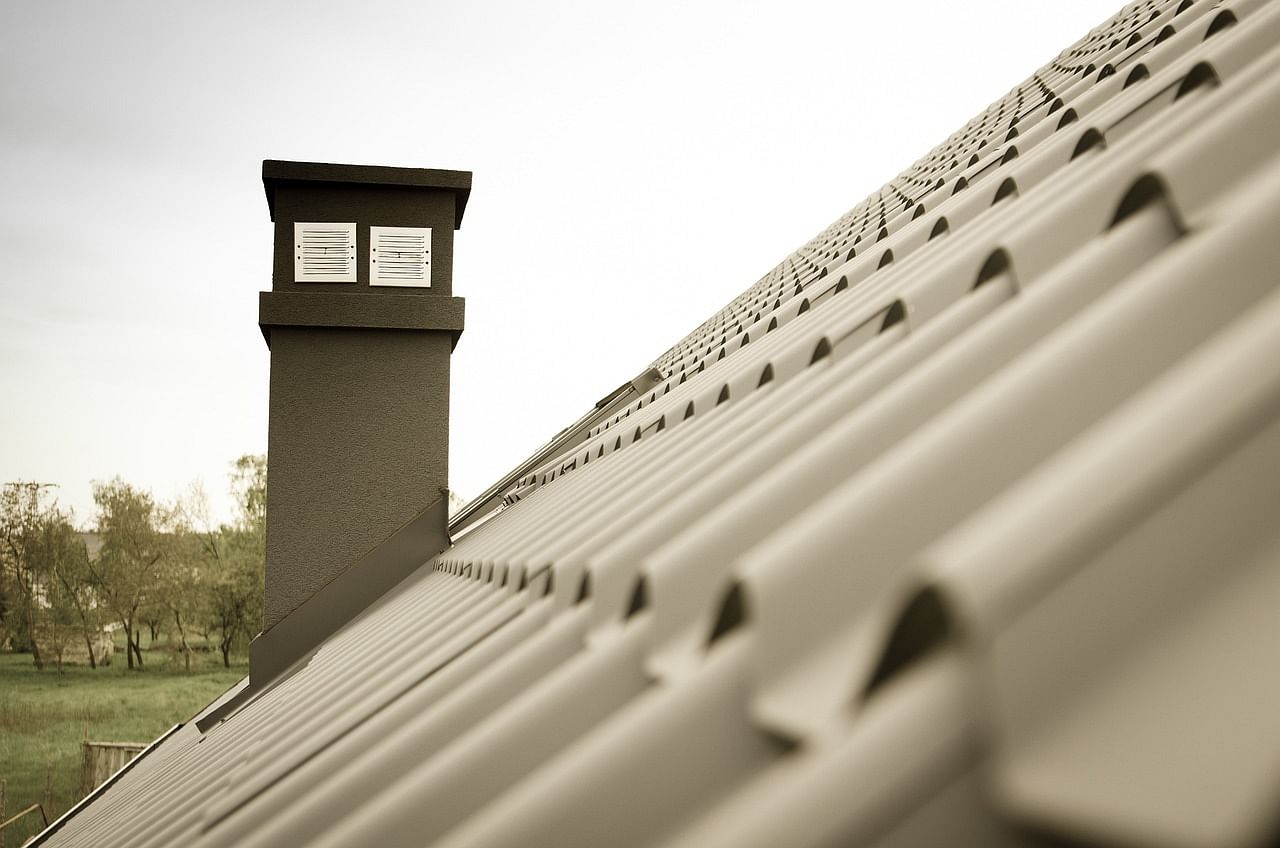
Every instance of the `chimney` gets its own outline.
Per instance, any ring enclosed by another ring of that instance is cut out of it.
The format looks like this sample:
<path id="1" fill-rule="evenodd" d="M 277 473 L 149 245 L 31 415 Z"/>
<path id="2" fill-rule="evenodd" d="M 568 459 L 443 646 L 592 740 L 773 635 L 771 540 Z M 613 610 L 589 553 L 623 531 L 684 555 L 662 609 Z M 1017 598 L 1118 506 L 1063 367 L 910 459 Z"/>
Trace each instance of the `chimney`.
<path id="1" fill-rule="evenodd" d="M 450 355 L 463 328 L 463 299 L 451 296 L 453 233 L 459 227 L 470 191 L 471 172 L 266 160 L 262 176 L 275 233 L 272 291 L 260 293 L 259 324 L 270 351 L 266 588 L 263 632 L 251 645 L 250 688 L 256 690 L 310 651 L 447 544 Z"/>

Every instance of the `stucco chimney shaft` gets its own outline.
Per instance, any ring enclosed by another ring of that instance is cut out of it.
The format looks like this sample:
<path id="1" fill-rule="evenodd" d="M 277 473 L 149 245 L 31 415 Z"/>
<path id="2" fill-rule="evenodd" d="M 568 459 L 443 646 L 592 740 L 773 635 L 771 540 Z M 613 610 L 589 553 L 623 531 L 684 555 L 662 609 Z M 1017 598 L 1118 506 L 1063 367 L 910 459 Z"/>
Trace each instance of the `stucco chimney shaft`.
<path id="1" fill-rule="evenodd" d="M 263 163 L 263 181 L 276 234 L 271 292 L 260 293 L 259 325 L 270 349 L 266 593 L 263 631 L 251 648 L 251 682 L 257 685 L 281 672 L 447 544 L 450 356 L 463 327 L 463 300 L 452 296 L 453 233 L 459 227 L 472 182 L 470 172 L 270 161 Z"/>

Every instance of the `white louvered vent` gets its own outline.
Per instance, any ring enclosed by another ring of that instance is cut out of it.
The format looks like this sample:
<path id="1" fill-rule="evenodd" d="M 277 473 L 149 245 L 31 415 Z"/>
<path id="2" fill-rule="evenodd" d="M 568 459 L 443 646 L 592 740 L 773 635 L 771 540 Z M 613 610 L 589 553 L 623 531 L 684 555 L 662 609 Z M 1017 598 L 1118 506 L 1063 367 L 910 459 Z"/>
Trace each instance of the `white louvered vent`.
<path id="1" fill-rule="evenodd" d="M 296 222 L 294 226 L 295 232 L 295 282 L 356 282 L 356 223 L 326 223 Z"/>
<path id="2" fill-rule="evenodd" d="M 370 230 L 370 285 L 413 287 L 430 287 L 430 266 L 431 228 L 387 227 L 372 226 Z"/>

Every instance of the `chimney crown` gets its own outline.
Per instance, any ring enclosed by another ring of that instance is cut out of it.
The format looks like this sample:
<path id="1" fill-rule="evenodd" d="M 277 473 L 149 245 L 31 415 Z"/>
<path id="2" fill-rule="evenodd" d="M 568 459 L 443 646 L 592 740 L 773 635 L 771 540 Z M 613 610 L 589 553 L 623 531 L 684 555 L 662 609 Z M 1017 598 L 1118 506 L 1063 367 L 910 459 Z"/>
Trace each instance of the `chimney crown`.
<path id="1" fill-rule="evenodd" d="M 455 201 L 454 229 L 459 229 L 471 189 L 472 172 L 452 170 L 304 162 L 268 159 L 263 161 L 262 176 L 271 219 L 275 221 L 276 193 L 278 188 L 293 183 L 374 185 L 446 191 L 453 194 Z"/>

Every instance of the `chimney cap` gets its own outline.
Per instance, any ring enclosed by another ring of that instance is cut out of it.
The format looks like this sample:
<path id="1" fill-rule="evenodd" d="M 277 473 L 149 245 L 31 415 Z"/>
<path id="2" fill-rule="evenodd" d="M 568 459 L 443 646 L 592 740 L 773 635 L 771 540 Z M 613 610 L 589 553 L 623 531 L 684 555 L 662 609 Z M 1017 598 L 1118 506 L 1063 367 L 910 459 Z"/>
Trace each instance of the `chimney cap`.
<path id="1" fill-rule="evenodd" d="M 456 206 L 455 229 L 460 227 L 471 188 L 472 172 L 436 169 L 303 162 L 267 159 L 263 161 L 262 178 L 271 217 L 274 222 L 275 190 L 280 183 L 337 183 L 392 186 L 449 191 L 453 192 Z"/>

